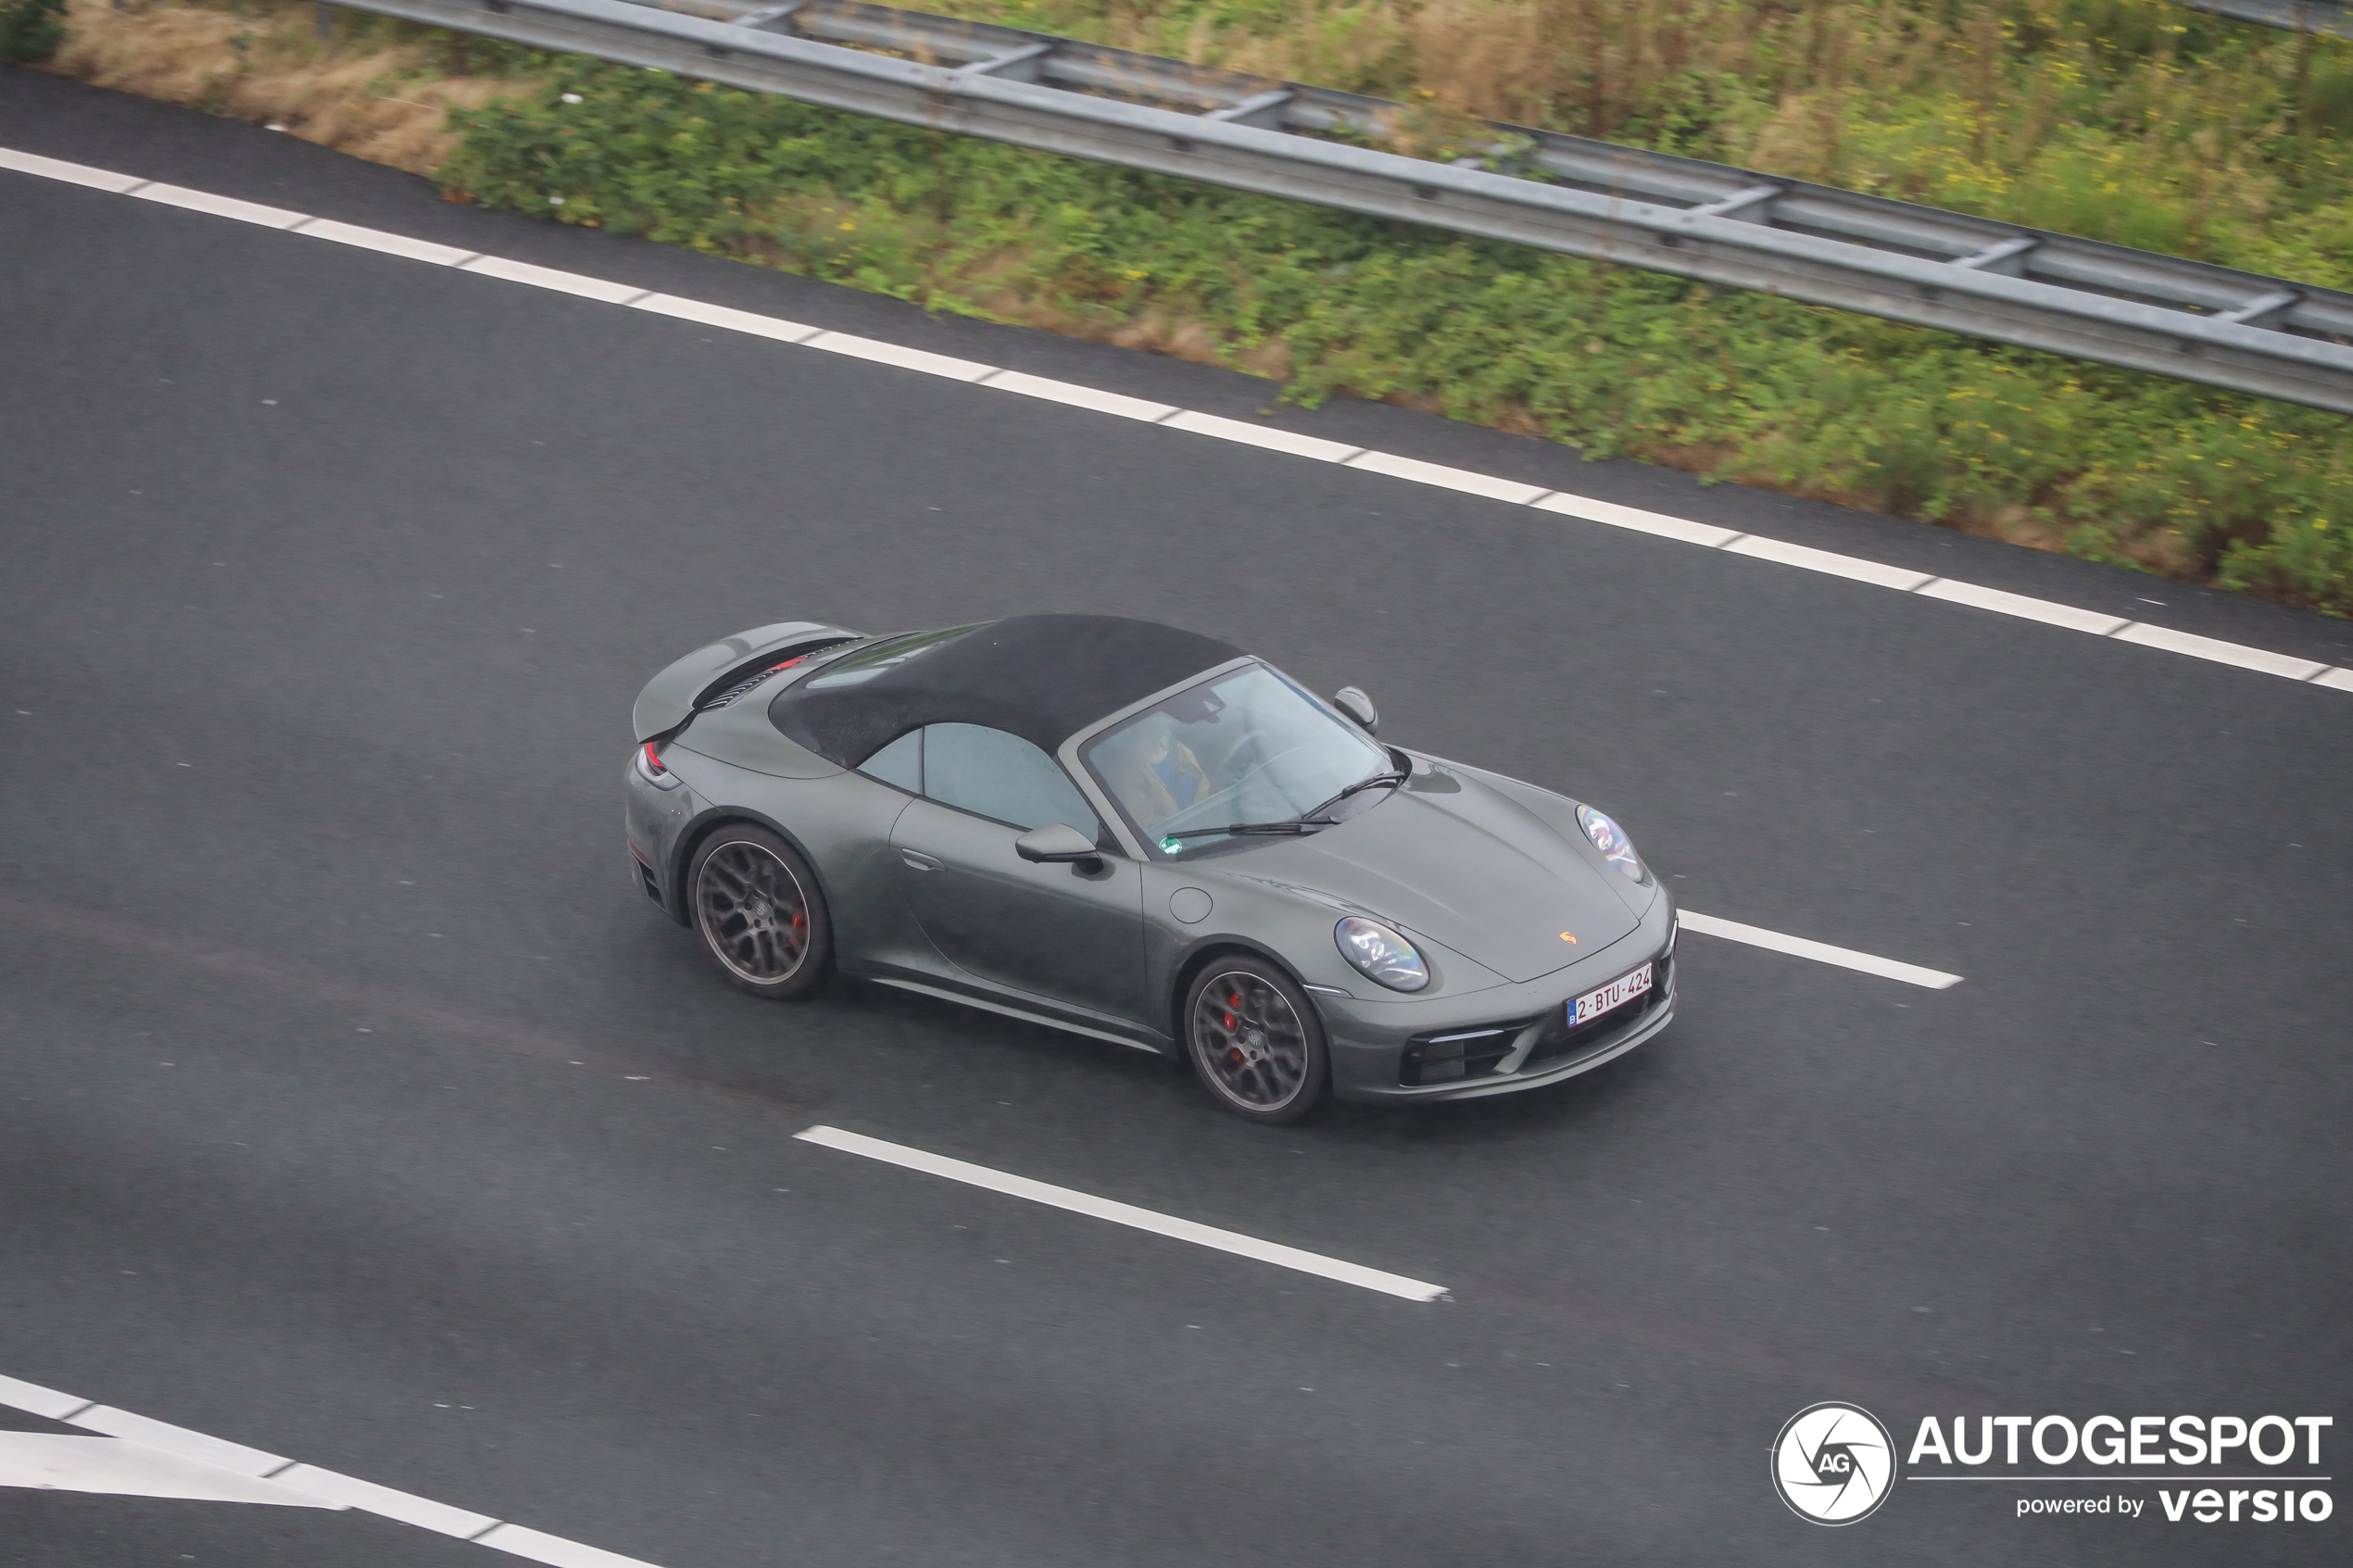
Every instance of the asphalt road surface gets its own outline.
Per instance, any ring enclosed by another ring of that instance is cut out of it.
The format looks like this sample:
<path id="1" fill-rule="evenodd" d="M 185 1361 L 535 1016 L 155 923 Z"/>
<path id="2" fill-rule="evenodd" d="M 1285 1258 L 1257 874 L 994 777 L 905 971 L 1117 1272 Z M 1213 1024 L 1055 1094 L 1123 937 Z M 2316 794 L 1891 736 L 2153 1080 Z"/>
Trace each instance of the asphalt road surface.
<path id="1" fill-rule="evenodd" d="M 1923 1415 L 2333 1415 L 2353 1443 L 2347 1322 L 2353 696 L 1762 563 L 0 171 L 0 1373 L 673 1568 L 798 1565 L 2345 1562 L 2348 1511 L 2323 1524 L 2168 1524 L 2147 1485 L 1903 1484 L 1870 1520 L 1831 1531 L 1794 1517 L 1768 1483 L 1767 1449 L 1796 1410 L 1845 1399 L 1908 1437 Z M 629 701 L 651 671 L 714 635 L 787 617 L 889 630 L 1031 609 L 1136 612 L 1247 645 L 1321 688 L 1365 685 L 1397 741 L 1554 785 L 1613 810 L 1692 909 L 1965 975 L 1940 992 L 1691 935 L 1676 1026 L 1617 1065 L 1549 1092 L 1413 1112 L 1345 1109 L 1275 1132 L 1223 1116 L 1186 1077 L 1130 1051 L 866 986 L 788 1009 L 734 996 L 630 884 L 619 822 Z M 259 130 L 0 70 L 0 144 L 1252 419 L 1264 383 L 912 308 L 674 250 L 440 204 L 428 186 Z M 2342 663 L 2342 625 L 2076 561 L 1573 454 L 1381 407 L 1338 406 L 1270 421 Z M 0 1489 L 0 1562 L 54 1568 L 492 1563 L 483 1549 L 362 1513 Z M 821 1123 L 1431 1282 L 1451 1299 L 1410 1302 L 795 1142 Z M 2021 1496 L 2140 1496 L 2143 1517 L 2017 1517 Z"/>

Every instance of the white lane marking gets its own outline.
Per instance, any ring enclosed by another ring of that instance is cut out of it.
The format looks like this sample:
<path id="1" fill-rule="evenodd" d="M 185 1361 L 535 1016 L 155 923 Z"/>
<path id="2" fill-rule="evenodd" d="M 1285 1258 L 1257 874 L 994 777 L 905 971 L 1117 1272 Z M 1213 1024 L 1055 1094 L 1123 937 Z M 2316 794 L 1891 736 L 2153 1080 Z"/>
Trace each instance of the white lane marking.
<path id="1" fill-rule="evenodd" d="M 797 1138 L 890 1164 L 1412 1300 L 1431 1302 L 1448 1294 L 1446 1287 L 1358 1265 L 949 1158 L 828 1126 L 817 1124 L 797 1135 Z"/>
<path id="2" fill-rule="evenodd" d="M 2298 681 L 2309 681 L 2328 669 L 2322 664 L 2233 643 L 2142 623 L 2132 623 L 2115 633 L 2116 639 Z"/>
<path id="3" fill-rule="evenodd" d="M 654 292 L 631 301 L 633 307 L 735 332 L 799 345 L 821 331 L 813 326 Z"/>
<path id="4" fill-rule="evenodd" d="M 463 1539 L 474 1539 L 499 1523 L 494 1518 L 299 1462 L 271 1478 L 273 1484 L 283 1486 L 342 1507 L 355 1508 L 408 1524 Z"/>
<path id="5" fill-rule="evenodd" d="M 2102 636 L 2111 635 L 2130 624 L 2125 619 L 1946 579 L 1935 579 L 1915 590 L 1921 596 Z"/>
<path id="6" fill-rule="evenodd" d="M 137 1434 L 132 1437 L 60 1438 L 65 1441 L 101 1443 L 153 1454 L 155 1460 L 137 1461 L 151 1466 L 167 1463 L 212 1472 L 213 1497 L 234 1483 L 249 1486 L 273 1486 L 317 1507 L 357 1510 L 482 1544 L 561 1568 L 652 1568 L 656 1565 L 304 1464 L 0 1374 L 0 1405 L 98 1430 Z M 258 1496 L 220 1497 L 221 1500 L 285 1502 L 288 1499 Z M 137 1456 L 120 1452 L 96 1462 L 127 1465 Z M 268 1461 L 269 1480 L 258 1480 L 255 1467 Z M 6 1455 L 0 1452 L 0 1474 L 6 1474 Z"/>
<path id="7" fill-rule="evenodd" d="M 1592 521 L 1711 547 L 1721 547 L 1743 536 L 1738 531 L 1557 491 L 1532 504 L 1536 508 Z"/>
<path id="8" fill-rule="evenodd" d="M 0 1374 L 0 1404 L 50 1420 L 60 1421 L 76 1412 L 93 1407 L 94 1402 Z"/>
<path id="9" fill-rule="evenodd" d="M 1933 989 L 1945 989 L 1960 983 L 1965 977 L 1715 917 L 1682 909 L 1677 915 L 1681 929 L 1723 938 Z"/>
<path id="10" fill-rule="evenodd" d="M 0 167 L 46 179 L 94 188 L 113 194 L 126 194 L 147 182 L 143 179 L 91 167 L 0 147 Z"/>
<path id="11" fill-rule="evenodd" d="M 1908 592 L 1915 590 L 1932 580 L 1927 573 L 1778 540 L 1749 534 L 1726 542 L 1721 547 L 1728 552 Z"/>
<path id="12" fill-rule="evenodd" d="M 612 304 L 629 304 L 648 295 L 650 291 L 605 280 L 490 256 L 478 256 L 459 265 L 458 270 Z"/>
<path id="13" fill-rule="evenodd" d="M 296 226 L 295 232 L 397 257 L 445 266 L 457 266 L 473 258 L 478 253 L 321 218 L 312 218 Z"/>
<path id="14" fill-rule="evenodd" d="M 1364 451 L 1362 447 L 1186 409 L 1162 421 L 1164 427 L 1323 461 L 1343 462 Z"/>
<path id="15" fill-rule="evenodd" d="M 1552 493 L 1545 487 L 1447 466 L 1366 449 L 1345 462 L 1348 467 L 1515 504 L 1529 504 Z"/>
<path id="16" fill-rule="evenodd" d="M 94 1406 L 64 1418 L 68 1423 L 221 1469 L 254 1477 L 269 1476 L 293 1463 L 286 1457 L 243 1446 L 109 1407 Z"/>
<path id="17" fill-rule="evenodd" d="M 1172 428 L 1359 469 L 1813 571 L 2313 684 L 2353 692 L 2353 671 L 2262 650 L 1945 579 L 1881 562 L 1769 539 L 1488 475 L 1181 409 L 1156 421 Z M 467 270 L 672 315 L 935 375 L 1038 395 L 1034 379 L 995 367 L 713 306 L 704 306 L 583 276 L 492 257 L 475 257 L 453 264 Z M 326 220 L 0 147 L 0 169 L 114 193 L 135 195 L 353 244 L 365 244 Z M 1055 399 L 1130 416 L 1121 394 L 1097 393 L 1101 400 Z M 443 263 L 442 248 L 420 241 L 416 252 L 372 247 Z"/>
<path id="18" fill-rule="evenodd" d="M 650 1564 L 590 1546 L 513 1524 L 503 1524 L 476 1538 L 476 1543 L 557 1568 L 651 1568 Z"/>
<path id="19" fill-rule="evenodd" d="M 303 221 L 308 215 L 225 196 L 159 182 L 144 182 L 123 193 L 143 199 L 275 229 L 291 229 Z"/>
<path id="20" fill-rule="evenodd" d="M 328 1509 L 344 1506 L 279 1484 L 213 1466 L 133 1442 L 109 1437 L 0 1431 L 0 1486 L 99 1494 Z"/>
<path id="21" fill-rule="evenodd" d="M 996 372 L 999 368 L 925 351 L 825 330 L 804 342 L 804 346 L 963 382 L 977 382 Z"/>
<path id="22" fill-rule="evenodd" d="M 1160 422 L 1178 411 L 1170 406 L 1005 369 L 983 378 L 981 385 L 1147 422 Z"/>

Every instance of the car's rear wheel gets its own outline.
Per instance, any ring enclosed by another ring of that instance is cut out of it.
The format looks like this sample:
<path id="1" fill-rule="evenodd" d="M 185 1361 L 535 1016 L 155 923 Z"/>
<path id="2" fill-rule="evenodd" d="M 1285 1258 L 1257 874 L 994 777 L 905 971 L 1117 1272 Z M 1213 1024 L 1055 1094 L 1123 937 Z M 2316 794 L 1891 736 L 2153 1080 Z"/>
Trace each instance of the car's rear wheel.
<path id="1" fill-rule="evenodd" d="M 729 984 L 749 994 L 774 999 L 805 996 L 821 982 L 831 961 L 830 921 L 822 892 L 805 860 L 777 834 L 750 823 L 736 823 L 716 830 L 698 847 L 688 871 L 688 903 L 704 947 Z"/>
<path id="2" fill-rule="evenodd" d="M 1184 1010 L 1188 1053 L 1200 1078 L 1223 1106 L 1250 1120 L 1273 1124 L 1290 1123 L 1306 1114 L 1321 1099 L 1328 1080 L 1327 1050 L 1319 1015 L 1299 987 L 1277 966 L 1254 957 L 1236 956 L 1211 962 L 1189 987 Z"/>

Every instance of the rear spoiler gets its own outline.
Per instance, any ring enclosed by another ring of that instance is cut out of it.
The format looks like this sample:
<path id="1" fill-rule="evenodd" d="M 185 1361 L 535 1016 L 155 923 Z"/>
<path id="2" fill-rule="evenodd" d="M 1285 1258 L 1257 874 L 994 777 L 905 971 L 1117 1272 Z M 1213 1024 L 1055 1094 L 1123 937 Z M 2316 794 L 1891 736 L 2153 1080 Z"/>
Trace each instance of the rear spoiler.
<path id="1" fill-rule="evenodd" d="M 681 728 L 701 704 L 770 663 L 862 637 L 864 633 L 819 622 L 791 621 L 754 628 L 699 649 L 673 662 L 649 681 L 636 699 L 632 715 L 635 735 L 639 742 L 659 740 Z"/>

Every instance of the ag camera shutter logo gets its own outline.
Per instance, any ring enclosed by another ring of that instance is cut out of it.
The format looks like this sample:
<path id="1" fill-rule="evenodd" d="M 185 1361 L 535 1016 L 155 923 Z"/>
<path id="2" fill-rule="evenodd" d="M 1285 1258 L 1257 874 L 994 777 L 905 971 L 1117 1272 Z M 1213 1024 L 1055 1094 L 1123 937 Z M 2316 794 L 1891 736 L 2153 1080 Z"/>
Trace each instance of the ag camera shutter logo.
<path id="1" fill-rule="evenodd" d="M 1824 1401 L 1801 1411 L 1784 1424 L 1771 1449 L 1771 1473 L 1776 1490 L 1787 1506 L 1801 1518 L 1826 1526 L 1843 1526 L 1867 1517 L 1883 1504 L 1895 1480 L 1894 1444 L 1886 1427 L 1860 1406 Z"/>

